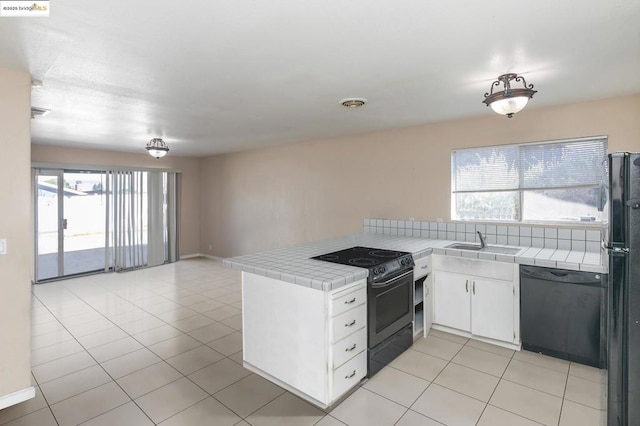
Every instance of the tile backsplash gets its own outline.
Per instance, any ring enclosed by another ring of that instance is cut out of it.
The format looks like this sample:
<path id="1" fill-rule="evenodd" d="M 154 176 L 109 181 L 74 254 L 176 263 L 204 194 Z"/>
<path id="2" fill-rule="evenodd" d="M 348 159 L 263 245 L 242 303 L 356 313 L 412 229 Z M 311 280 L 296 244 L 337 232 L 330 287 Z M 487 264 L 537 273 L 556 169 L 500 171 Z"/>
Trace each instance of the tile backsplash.
<path id="1" fill-rule="evenodd" d="M 603 229 L 597 229 L 573 228 L 566 226 L 555 227 L 497 223 L 493 224 L 482 224 L 451 222 L 408 221 L 398 220 L 365 218 L 363 222 L 363 232 L 370 233 L 404 236 L 431 239 L 452 240 L 470 242 L 479 242 L 478 230 L 484 235 L 487 243 L 492 244 L 526 247 L 535 247 L 582 251 L 597 253 L 600 251 Z"/>

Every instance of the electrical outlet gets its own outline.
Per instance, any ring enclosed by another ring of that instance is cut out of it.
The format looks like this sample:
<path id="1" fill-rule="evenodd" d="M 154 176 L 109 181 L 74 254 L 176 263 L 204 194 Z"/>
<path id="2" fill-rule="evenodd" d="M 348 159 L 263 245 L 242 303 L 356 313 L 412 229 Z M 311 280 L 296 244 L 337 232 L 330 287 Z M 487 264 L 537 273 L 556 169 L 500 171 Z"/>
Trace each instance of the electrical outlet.
<path id="1" fill-rule="evenodd" d="M 5 239 L 0 239 L 0 255 L 6 255 L 7 253 L 7 240 Z"/>
<path id="2" fill-rule="evenodd" d="M 414 222 L 415 221 L 415 217 L 410 217 L 409 220 L 410 222 Z"/>
<path id="3" fill-rule="evenodd" d="M 213 250 L 212 249 L 212 245 L 210 243 L 208 247 L 209 251 Z"/>
<path id="4" fill-rule="evenodd" d="M 443 218 L 437 218 L 437 223 L 443 223 Z"/>

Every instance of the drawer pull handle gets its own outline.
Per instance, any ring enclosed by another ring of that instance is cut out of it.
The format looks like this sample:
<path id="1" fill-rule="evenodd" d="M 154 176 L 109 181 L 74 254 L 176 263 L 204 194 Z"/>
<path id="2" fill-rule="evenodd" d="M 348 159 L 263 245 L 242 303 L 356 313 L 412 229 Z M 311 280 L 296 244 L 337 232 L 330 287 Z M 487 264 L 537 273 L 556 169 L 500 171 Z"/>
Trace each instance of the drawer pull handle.
<path id="1" fill-rule="evenodd" d="M 352 322 L 345 324 L 345 327 L 351 327 L 355 325 L 356 324 L 356 320 L 353 320 Z"/>
<path id="2" fill-rule="evenodd" d="M 354 377 L 356 374 L 356 370 L 352 370 L 354 371 L 349 375 L 345 376 L 345 379 L 349 379 Z"/>
<path id="3" fill-rule="evenodd" d="M 427 269 L 428 269 L 428 265 L 424 265 L 426 266 L 422 266 L 421 269 L 424 269 L 422 270 Z"/>
<path id="4" fill-rule="evenodd" d="M 354 343 L 350 348 L 346 348 L 345 351 L 345 352 L 349 352 L 355 350 L 357 345 Z"/>
<path id="5" fill-rule="evenodd" d="M 356 299 L 355 297 L 350 300 L 343 302 L 346 304 L 351 304 L 355 303 Z"/>

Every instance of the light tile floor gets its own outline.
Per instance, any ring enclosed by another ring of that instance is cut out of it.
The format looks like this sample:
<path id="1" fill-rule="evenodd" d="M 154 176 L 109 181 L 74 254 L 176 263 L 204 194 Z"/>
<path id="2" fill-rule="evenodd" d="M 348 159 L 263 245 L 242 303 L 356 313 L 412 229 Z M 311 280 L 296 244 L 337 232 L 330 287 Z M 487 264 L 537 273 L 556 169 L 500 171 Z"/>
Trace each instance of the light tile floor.
<path id="1" fill-rule="evenodd" d="M 605 425 L 604 374 L 600 370 L 528 352 L 517 352 L 434 330 L 327 414 L 242 367 L 240 274 L 224 268 L 219 261 L 192 259 L 169 265 L 126 273 L 98 275 L 33 286 L 32 371 L 37 398 L 0 411 L 0 425 L 179 425 L 316 425 L 321 426 L 356 425 L 472 425 L 487 426 L 550 425 L 573 426 Z"/>

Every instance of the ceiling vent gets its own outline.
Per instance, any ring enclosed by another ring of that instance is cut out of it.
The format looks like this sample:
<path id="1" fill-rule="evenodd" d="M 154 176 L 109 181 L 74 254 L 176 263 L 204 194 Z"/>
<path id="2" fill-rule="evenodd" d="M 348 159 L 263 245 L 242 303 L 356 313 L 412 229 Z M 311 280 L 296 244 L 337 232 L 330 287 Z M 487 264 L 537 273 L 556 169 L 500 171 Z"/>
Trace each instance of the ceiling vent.
<path id="1" fill-rule="evenodd" d="M 31 107 L 31 118 L 34 119 L 37 117 L 45 116 L 50 113 L 50 110 L 48 109 L 36 107 Z"/>
<path id="2" fill-rule="evenodd" d="M 347 99 L 342 99 L 339 103 L 343 106 L 349 108 L 358 108 L 364 106 L 367 101 L 366 99 L 362 98 L 345 98 Z"/>

